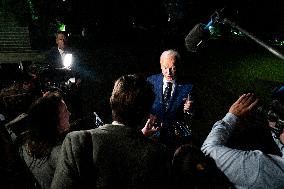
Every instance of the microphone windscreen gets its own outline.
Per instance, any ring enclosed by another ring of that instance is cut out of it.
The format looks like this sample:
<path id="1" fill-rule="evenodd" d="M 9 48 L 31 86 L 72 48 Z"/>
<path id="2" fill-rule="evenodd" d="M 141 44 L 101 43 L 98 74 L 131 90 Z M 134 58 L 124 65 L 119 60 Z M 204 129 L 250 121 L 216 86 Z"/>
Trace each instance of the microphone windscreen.
<path id="1" fill-rule="evenodd" d="M 204 24 L 198 23 L 200 24 L 196 24 L 192 30 L 189 33 L 186 37 L 185 40 L 185 46 L 187 50 L 191 52 L 195 52 L 199 49 L 200 49 L 204 42 L 205 41 L 209 38 L 210 35 L 209 30 L 205 30 L 204 28 Z"/>

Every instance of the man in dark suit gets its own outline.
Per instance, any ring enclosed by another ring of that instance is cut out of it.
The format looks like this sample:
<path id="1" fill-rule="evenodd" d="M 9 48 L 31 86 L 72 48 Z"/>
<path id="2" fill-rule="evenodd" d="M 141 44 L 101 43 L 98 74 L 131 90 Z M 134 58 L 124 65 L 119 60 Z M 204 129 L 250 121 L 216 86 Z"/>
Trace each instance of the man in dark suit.
<path id="1" fill-rule="evenodd" d="M 63 61 L 66 54 L 72 54 L 70 48 L 69 50 L 68 45 L 67 35 L 66 33 L 62 31 L 58 31 L 56 34 L 56 38 L 55 40 L 56 44 L 58 45 L 50 49 L 47 55 L 47 60 L 49 65 L 53 68 L 64 68 Z"/>
<path id="2" fill-rule="evenodd" d="M 160 62 L 162 73 L 154 75 L 148 77 L 148 81 L 154 86 L 154 92 L 156 96 L 154 103 L 152 107 L 152 113 L 162 122 L 162 126 L 159 132 L 158 132 L 152 137 L 155 137 L 163 143 L 173 150 L 180 145 L 182 141 L 178 140 L 179 134 L 183 135 L 187 135 L 190 133 L 182 133 L 186 128 L 178 129 L 179 126 L 183 127 L 185 125 L 176 123 L 184 123 L 184 114 L 189 114 L 193 111 L 192 107 L 193 103 L 192 99 L 188 99 L 188 96 L 192 95 L 193 84 L 188 83 L 184 83 L 179 80 L 178 81 L 177 72 L 181 63 L 181 58 L 179 53 L 175 50 L 166 50 L 161 54 L 160 58 Z"/>
<path id="3" fill-rule="evenodd" d="M 56 34 L 56 40 L 55 38 L 56 46 L 47 51 L 46 56 L 46 62 L 48 66 L 46 70 L 44 70 L 41 74 L 42 77 L 46 77 L 52 81 L 53 82 L 59 82 L 67 80 L 70 78 L 79 78 L 79 74 L 77 73 L 77 69 L 75 69 L 75 61 L 74 52 L 68 45 L 68 41 L 67 34 L 63 31 L 58 31 Z M 66 65 L 66 62 L 70 63 L 68 64 L 70 65 Z M 64 64 L 65 61 L 65 66 Z"/>
<path id="4" fill-rule="evenodd" d="M 155 142 L 146 137 L 142 134 L 141 129 L 145 124 L 155 97 L 150 83 L 144 78 L 139 77 L 136 75 L 126 75 L 119 78 L 115 83 L 110 100 L 113 122 L 91 130 L 84 130 L 71 132 L 66 137 L 62 145 L 61 156 L 58 162 L 51 188 L 53 189 L 76 188 L 110 188 L 161 189 L 170 188 L 170 168 L 172 156 L 164 145 Z"/>

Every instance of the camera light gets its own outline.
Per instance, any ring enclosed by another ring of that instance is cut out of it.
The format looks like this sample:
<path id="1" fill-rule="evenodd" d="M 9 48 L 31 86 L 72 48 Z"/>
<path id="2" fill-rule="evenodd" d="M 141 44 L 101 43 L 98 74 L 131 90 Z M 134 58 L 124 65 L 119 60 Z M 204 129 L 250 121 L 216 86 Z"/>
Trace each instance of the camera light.
<path id="1" fill-rule="evenodd" d="M 64 68 L 70 68 L 72 64 L 72 58 L 73 60 L 72 55 L 73 54 L 66 54 L 64 57 L 64 61 L 63 62 Z"/>

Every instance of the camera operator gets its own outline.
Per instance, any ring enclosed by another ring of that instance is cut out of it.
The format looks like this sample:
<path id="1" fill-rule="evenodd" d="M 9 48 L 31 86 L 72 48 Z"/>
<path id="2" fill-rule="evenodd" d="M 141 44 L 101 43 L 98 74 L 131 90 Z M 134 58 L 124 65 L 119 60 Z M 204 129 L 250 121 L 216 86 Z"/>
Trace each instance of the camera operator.
<path id="1" fill-rule="evenodd" d="M 236 188 L 283 188 L 284 182 L 283 178 L 284 174 L 284 159 L 277 155 L 268 154 L 258 150 L 240 150 L 228 147 L 227 142 L 234 130 L 241 125 L 240 123 L 243 117 L 244 118 L 254 109 L 258 101 L 254 94 L 248 93 L 243 95 L 234 103 L 233 103 L 225 117 L 221 120 L 216 122 L 203 144 L 201 150 L 215 160 L 217 166 L 227 177 Z M 279 138 L 275 138 L 279 145 L 278 147 L 281 151 L 284 143 L 284 132 L 282 128 L 278 135 L 274 135 Z M 283 117 L 283 114 L 278 117 L 279 118 Z M 277 126 L 276 122 L 274 126 Z"/>
<path id="2" fill-rule="evenodd" d="M 74 120 L 82 117 L 82 100 L 82 81 L 80 63 L 81 65 L 80 54 L 78 49 L 71 45 L 70 46 L 69 40 L 68 33 L 64 31 L 57 31 L 55 38 L 56 45 L 49 50 L 46 55 L 47 68 L 41 72 L 40 77 L 42 81 L 43 89 L 47 91 L 51 88 L 58 88 L 62 90 L 66 94 L 64 98 L 70 109 L 73 113 L 71 119 Z"/>

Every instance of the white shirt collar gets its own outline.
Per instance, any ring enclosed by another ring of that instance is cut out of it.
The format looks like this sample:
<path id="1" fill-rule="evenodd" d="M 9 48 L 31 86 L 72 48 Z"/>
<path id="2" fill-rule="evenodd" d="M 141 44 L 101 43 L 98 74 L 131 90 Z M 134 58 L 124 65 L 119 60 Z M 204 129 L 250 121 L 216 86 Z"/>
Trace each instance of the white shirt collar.
<path id="1" fill-rule="evenodd" d="M 125 125 L 123 124 L 118 122 L 118 121 L 114 121 L 113 120 L 112 125 Z"/>
<path id="2" fill-rule="evenodd" d="M 163 84 L 166 84 L 164 83 L 171 82 L 174 86 L 176 82 L 176 80 L 175 79 L 170 81 L 169 81 L 164 78 L 163 79 Z"/>
<path id="3" fill-rule="evenodd" d="M 172 87 L 171 95 L 172 95 L 176 85 L 176 80 L 169 81 L 164 78 L 163 79 L 163 94 L 164 92 L 166 87 L 166 83 L 169 82 L 171 82 L 173 84 Z"/>
<path id="4" fill-rule="evenodd" d="M 65 51 L 59 48 L 58 49 L 59 53 L 62 55 Z"/>

